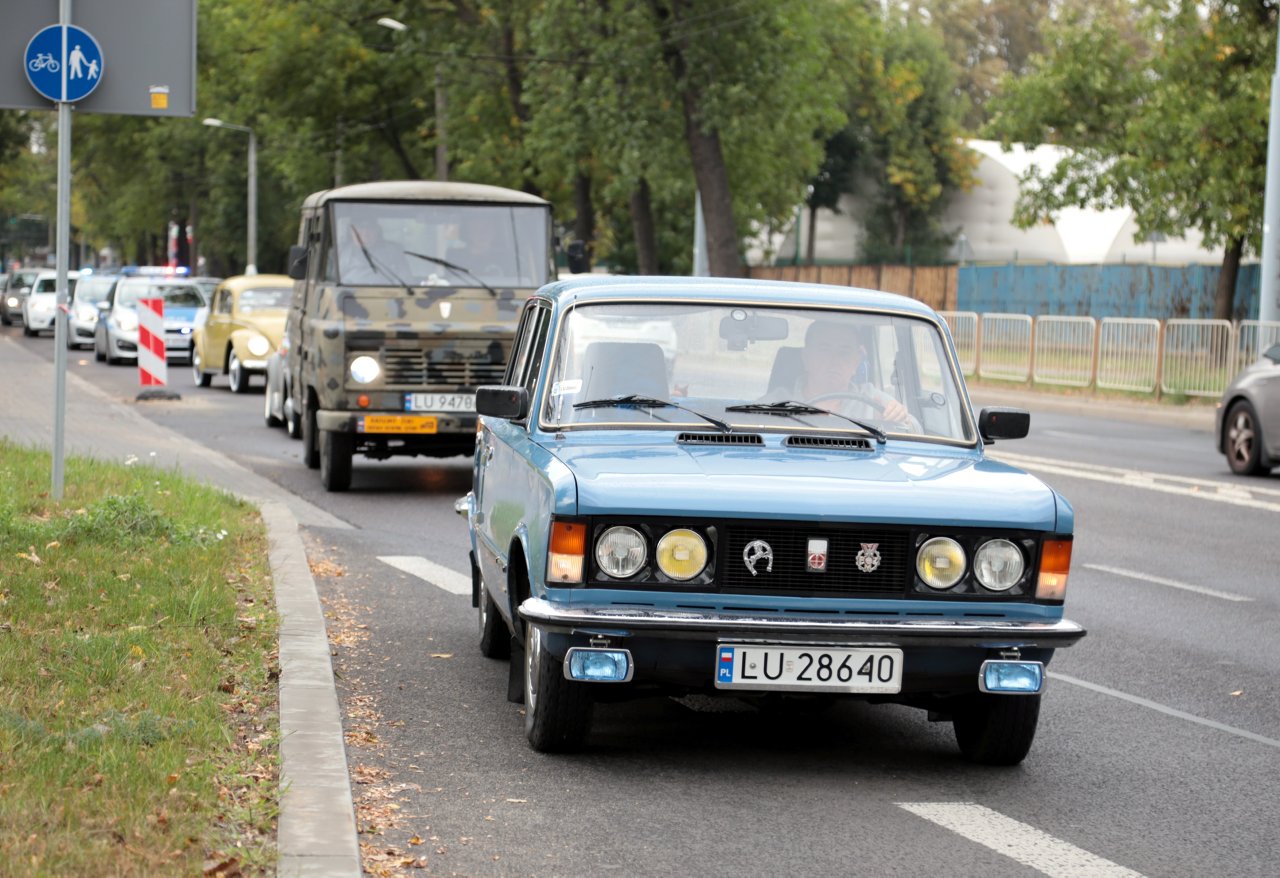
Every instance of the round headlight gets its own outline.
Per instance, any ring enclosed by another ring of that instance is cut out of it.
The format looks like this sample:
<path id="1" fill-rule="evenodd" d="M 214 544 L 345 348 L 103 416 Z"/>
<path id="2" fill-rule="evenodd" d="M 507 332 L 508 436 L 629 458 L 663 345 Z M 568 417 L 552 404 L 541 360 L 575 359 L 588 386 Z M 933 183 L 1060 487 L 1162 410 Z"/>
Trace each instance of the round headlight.
<path id="1" fill-rule="evenodd" d="M 264 336 L 256 335 L 249 338 L 246 345 L 250 353 L 257 357 L 265 356 L 270 351 L 270 342 Z"/>
<path id="2" fill-rule="evenodd" d="M 707 560 L 706 544 L 702 537 L 694 531 L 686 529 L 675 529 L 665 534 L 658 542 L 656 556 L 658 567 L 669 578 L 679 581 L 687 581 L 697 576 L 705 568 Z"/>
<path id="3" fill-rule="evenodd" d="M 350 374 L 354 381 L 361 384 L 367 384 L 376 380 L 379 376 L 381 371 L 379 363 L 375 358 L 368 356 L 359 356 L 352 361 L 350 367 Z"/>
<path id="4" fill-rule="evenodd" d="M 966 561 L 963 549 L 955 540 L 943 537 L 935 537 L 925 542 L 918 552 L 916 566 L 918 575 L 929 587 L 940 590 L 951 588 L 963 577 L 966 567 Z"/>
<path id="5" fill-rule="evenodd" d="M 595 553 L 597 562 L 601 570 L 610 577 L 619 578 L 628 578 L 640 570 L 648 556 L 644 538 L 636 529 L 624 526 L 614 526 L 605 531 L 597 541 Z"/>
<path id="6" fill-rule="evenodd" d="M 975 554 L 974 566 L 975 574 L 982 585 L 988 589 L 996 591 L 1006 591 L 1018 583 L 1022 576 L 1025 566 L 1021 550 L 1012 542 L 1002 539 L 993 539 L 983 544 Z"/>

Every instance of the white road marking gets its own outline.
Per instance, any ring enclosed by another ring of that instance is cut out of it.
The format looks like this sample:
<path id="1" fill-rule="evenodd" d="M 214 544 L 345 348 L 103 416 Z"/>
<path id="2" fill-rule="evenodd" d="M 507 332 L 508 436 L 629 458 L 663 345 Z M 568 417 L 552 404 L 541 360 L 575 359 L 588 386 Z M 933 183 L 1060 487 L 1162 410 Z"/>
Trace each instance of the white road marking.
<path id="1" fill-rule="evenodd" d="M 1204 726 L 1258 743 L 1273 747 L 1280 748 L 1280 740 L 1270 738 L 1242 729 L 1207 719 L 1143 698 L 1056 672 L 1047 672 L 1050 678 L 1124 700 L 1133 704 L 1148 708 L 1164 714 Z"/>
<path id="2" fill-rule="evenodd" d="M 899 807 L 1025 865 L 1055 878 L 1077 878 L 1084 876 L 1115 878 L 1140 874 L 986 807 L 970 802 L 942 803 L 896 803 Z"/>
<path id="3" fill-rule="evenodd" d="M 1254 600 L 1249 597 L 1191 584 L 1138 572 L 1103 565 L 1089 564 L 1083 564 L 1082 567 L 1115 575 L 1206 595 L 1229 601 L 1240 602 L 1248 602 Z"/>
<path id="4" fill-rule="evenodd" d="M 1252 485 L 1247 486 L 1223 481 L 1179 476 L 1050 458 L 1044 458 L 1001 451 L 990 454 L 993 458 L 1028 470 L 1108 483 L 1274 512 L 1280 512 L 1280 490 Z"/>
<path id="5" fill-rule="evenodd" d="M 470 577 L 437 564 L 421 556 L 378 556 L 378 560 L 405 572 L 418 577 L 450 593 L 469 596 L 471 592 L 471 581 Z"/>

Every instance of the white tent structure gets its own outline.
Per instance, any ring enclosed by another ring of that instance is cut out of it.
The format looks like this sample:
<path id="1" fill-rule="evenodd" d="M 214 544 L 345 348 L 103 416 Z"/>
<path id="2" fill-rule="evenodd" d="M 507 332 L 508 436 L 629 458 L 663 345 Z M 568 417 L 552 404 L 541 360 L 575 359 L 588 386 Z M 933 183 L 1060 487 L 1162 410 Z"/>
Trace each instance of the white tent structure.
<path id="1" fill-rule="evenodd" d="M 1030 148 L 1015 146 L 1007 153 L 996 141 L 970 140 L 965 143 L 980 156 L 972 189 L 954 195 L 943 216 L 943 228 L 958 235 L 952 255 L 959 262 L 993 263 L 1018 262 L 1050 262 L 1060 264 L 1155 263 L 1178 265 L 1196 263 L 1219 265 L 1224 251 L 1204 249 L 1199 232 L 1189 231 L 1185 237 L 1151 240 L 1139 238 L 1131 209 L 1102 210 L 1071 208 L 1061 211 L 1054 222 L 1023 230 L 1011 224 L 1021 176 L 1032 167 L 1051 169 L 1067 151 L 1047 144 Z M 843 196 L 839 214 L 823 209 L 818 212 L 815 259 L 820 262 L 852 262 L 857 259 L 864 230 L 859 218 L 862 212 L 858 197 Z M 801 206 L 791 229 L 768 240 L 760 240 L 748 259 L 754 264 L 768 261 L 771 250 L 777 263 L 791 263 L 797 247 L 796 230 L 800 231 L 801 260 L 808 240 L 809 211 Z"/>

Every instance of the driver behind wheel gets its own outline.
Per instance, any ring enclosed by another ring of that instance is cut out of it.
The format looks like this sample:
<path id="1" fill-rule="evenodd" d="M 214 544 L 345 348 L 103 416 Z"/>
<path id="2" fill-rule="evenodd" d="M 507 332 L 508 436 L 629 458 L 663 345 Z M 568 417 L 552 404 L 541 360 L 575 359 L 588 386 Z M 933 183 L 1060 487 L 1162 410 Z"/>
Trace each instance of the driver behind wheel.
<path id="1" fill-rule="evenodd" d="M 907 425 L 910 430 L 919 431 L 919 423 L 901 402 L 872 383 L 868 344 L 856 327 L 841 321 L 820 319 L 813 322 L 806 330 L 804 347 L 800 351 L 800 368 L 790 386 L 772 386 L 766 396 L 769 401 L 792 400 L 810 403 L 856 418 L 867 418 Z"/>

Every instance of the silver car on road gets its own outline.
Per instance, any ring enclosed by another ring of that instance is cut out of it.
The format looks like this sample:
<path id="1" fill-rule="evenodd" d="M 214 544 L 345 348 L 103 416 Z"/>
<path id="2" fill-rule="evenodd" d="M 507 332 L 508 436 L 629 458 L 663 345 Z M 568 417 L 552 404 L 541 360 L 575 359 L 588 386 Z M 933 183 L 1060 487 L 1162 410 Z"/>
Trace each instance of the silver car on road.
<path id="1" fill-rule="evenodd" d="M 1269 347 L 1259 359 L 1240 372 L 1225 390 L 1217 409 L 1217 448 L 1224 454 L 1233 472 L 1244 475 L 1264 474 L 1280 464 L 1280 342 Z"/>

